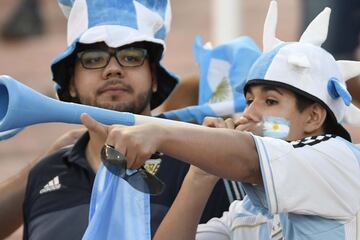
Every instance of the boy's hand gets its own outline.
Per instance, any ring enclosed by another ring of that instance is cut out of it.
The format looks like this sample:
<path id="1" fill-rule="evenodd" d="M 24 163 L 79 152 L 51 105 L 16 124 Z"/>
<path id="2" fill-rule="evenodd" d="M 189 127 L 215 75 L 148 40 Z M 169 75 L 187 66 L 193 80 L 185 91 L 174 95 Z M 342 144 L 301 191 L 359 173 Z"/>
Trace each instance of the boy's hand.
<path id="1" fill-rule="evenodd" d="M 262 122 L 257 122 L 251 121 L 247 118 L 243 116 L 240 116 L 239 118 L 234 121 L 235 127 L 235 129 L 240 131 L 249 132 L 253 133 L 254 135 L 261 136 L 263 135 L 263 127 Z"/>
<path id="2" fill-rule="evenodd" d="M 81 114 L 81 120 L 92 136 L 95 136 L 105 144 L 113 146 L 118 151 L 122 153 L 127 158 L 127 167 L 133 169 L 137 169 L 158 150 L 161 133 L 161 126 L 154 124 L 145 124 L 134 126 L 113 125 L 109 126 L 98 122 L 92 118 L 87 114 Z"/>
<path id="3" fill-rule="evenodd" d="M 222 128 L 235 129 L 235 122 L 232 120 L 234 119 L 229 118 L 225 120 L 221 118 L 213 117 L 206 117 L 203 122 L 203 125 L 209 127 L 218 128 Z"/>

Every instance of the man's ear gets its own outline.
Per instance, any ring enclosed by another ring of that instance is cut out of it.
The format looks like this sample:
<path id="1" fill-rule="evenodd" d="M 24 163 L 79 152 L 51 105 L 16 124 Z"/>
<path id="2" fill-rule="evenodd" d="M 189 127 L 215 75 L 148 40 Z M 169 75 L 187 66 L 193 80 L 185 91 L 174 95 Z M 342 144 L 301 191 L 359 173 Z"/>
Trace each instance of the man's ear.
<path id="1" fill-rule="evenodd" d="M 157 71 L 156 64 L 152 63 L 151 65 L 151 69 L 152 83 L 151 82 L 152 92 L 155 93 L 157 91 L 158 87 Z"/>
<path id="2" fill-rule="evenodd" d="M 74 78 L 72 77 L 69 82 L 69 86 L 68 90 L 69 88 L 69 93 L 72 98 L 76 98 L 77 96 L 77 92 L 75 87 Z"/>
<path id="3" fill-rule="evenodd" d="M 309 134 L 315 132 L 319 130 L 323 130 L 323 126 L 325 122 L 327 114 L 327 110 L 318 103 L 314 103 L 304 110 L 304 111 L 307 116 L 306 115 L 306 120 L 304 126 L 304 132 Z"/>
<path id="4" fill-rule="evenodd" d="M 154 94 L 157 90 L 158 85 L 157 80 L 157 78 L 156 77 L 152 77 L 152 91 Z"/>

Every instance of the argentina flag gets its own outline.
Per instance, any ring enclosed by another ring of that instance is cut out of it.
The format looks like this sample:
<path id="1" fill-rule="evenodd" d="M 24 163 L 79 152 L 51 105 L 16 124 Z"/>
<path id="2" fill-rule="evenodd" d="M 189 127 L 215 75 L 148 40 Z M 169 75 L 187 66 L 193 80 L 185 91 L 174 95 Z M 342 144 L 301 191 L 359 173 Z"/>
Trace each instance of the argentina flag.
<path id="1" fill-rule="evenodd" d="M 149 195 L 136 190 L 123 179 L 110 173 L 103 164 L 97 172 L 92 193 L 89 214 L 89 224 L 85 233 L 83 239 L 89 240 L 108 239 L 106 240 L 116 239 L 133 240 L 131 239 L 147 240 L 151 240 L 150 219 L 150 199 Z"/>
<path id="2" fill-rule="evenodd" d="M 207 44 L 203 46 L 201 37 L 197 36 L 193 46 L 193 51 L 195 59 L 199 67 L 200 80 L 199 81 L 199 93 L 198 106 L 192 106 L 163 113 L 165 118 L 189 122 L 195 122 L 201 124 L 205 116 L 226 116 L 238 112 L 242 112 L 245 107 L 245 99 L 242 92 L 236 91 L 236 87 L 244 86 L 248 71 L 257 58 L 260 56 L 260 50 L 252 39 L 246 36 L 240 37 L 220 45 L 214 48 Z"/>

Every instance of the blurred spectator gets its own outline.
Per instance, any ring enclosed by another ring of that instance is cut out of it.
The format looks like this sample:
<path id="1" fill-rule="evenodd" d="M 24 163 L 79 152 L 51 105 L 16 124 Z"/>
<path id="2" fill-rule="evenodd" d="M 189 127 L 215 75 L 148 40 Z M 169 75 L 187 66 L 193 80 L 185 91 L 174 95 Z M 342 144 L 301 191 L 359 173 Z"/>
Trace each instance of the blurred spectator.
<path id="1" fill-rule="evenodd" d="M 329 27 L 328 37 L 322 47 L 332 53 L 336 60 L 348 59 L 351 60 L 359 60 L 359 55 L 357 51 L 359 47 L 360 27 L 360 1 L 358 0 L 315 0 L 303 0 L 303 23 L 301 33 L 305 29 L 314 17 L 325 7 L 330 7 L 332 10 Z M 353 103 L 360 107 L 360 78 L 355 78 L 347 82 L 348 88 L 353 98 Z"/>
<path id="2" fill-rule="evenodd" d="M 1 34 L 2 38 L 10 40 L 15 39 L 22 39 L 33 36 L 37 35 L 41 35 L 44 31 L 44 26 L 42 17 L 39 10 L 39 0 L 21 0 L 16 8 L 12 14 L 7 20 L 3 26 L 1 30 Z"/>
<path id="3" fill-rule="evenodd" d="M 330 7 L 332 10 L 329 27 L 328 37 L 326 42 L 321 46 L 333 54 L 337 60 L 342 59 L 348 59 L 355 60 L 356 56 L 356 50 L 359 44 L 360 24 L 360 0 L 345 0 L 347 1 L 339 0 L 303 0 L 303 31 L 317 13 L 326 7 Z"/>

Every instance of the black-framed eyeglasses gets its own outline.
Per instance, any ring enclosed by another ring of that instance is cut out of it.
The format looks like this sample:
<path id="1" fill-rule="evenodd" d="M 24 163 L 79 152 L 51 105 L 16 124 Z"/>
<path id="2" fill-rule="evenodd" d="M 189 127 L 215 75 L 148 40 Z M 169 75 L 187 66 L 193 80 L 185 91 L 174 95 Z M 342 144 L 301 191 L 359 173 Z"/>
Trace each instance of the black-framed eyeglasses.
<path id="1" fill-rule="evenodd" d="M 118 151 L 112 146 L 108 145 L 104 145 L 101 151 L 101 159 L 105 167 L 113 174 L 122 178 L 128 182 L 131 186 L 139 191 L 153 195 L 158 195 L 162 193 L 164 189 L 165 185 L 159 178 L 154 175 L 150 173 L 142 166 L 138 170 L 133 170 L 127 169 L 126 157 L 122 153 Z M 153 159 L 158 158 L 159 154 L 155 154 L 150 158 Z"/>
<path id="2" fill-rule="evenodd" d="M 111 57 L 114 56 L 119 65 L 123 67 L 138 67 L 144 64 L 144 62 L 148 55 L 147 49 L 132 47 L 128 48 L 111 50 L 97 49 L 88 49 L 77 53 L 77 56 L 81 63 L 84 68 L 89 69 L 100 69 L 106 67 L 110 61 Z"/>

